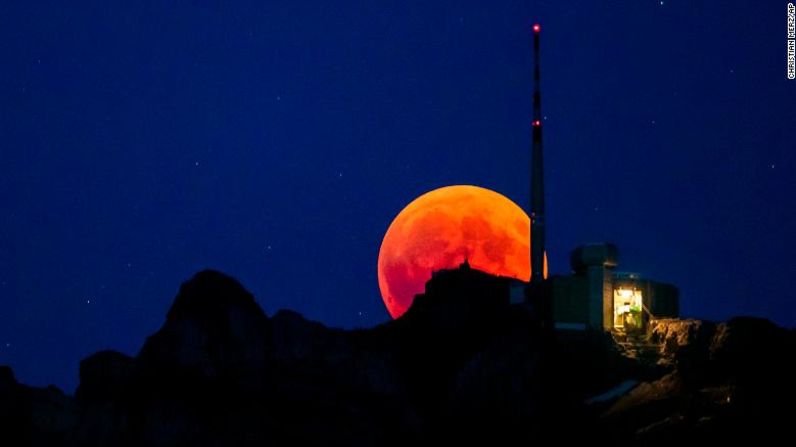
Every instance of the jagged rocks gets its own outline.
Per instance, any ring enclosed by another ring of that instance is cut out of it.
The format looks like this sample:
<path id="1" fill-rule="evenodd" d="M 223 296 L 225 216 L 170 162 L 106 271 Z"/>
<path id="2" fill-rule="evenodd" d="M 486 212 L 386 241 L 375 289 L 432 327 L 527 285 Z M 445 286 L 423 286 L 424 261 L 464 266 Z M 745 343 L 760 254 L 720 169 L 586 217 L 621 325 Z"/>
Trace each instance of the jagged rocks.
<path id="1" fill-rule="evenodd" d="M 63 441 L 74 432 L 80 422 L 80 409 L 73 399 L 54 386 L 42 388 L 29 387 L 15 382 L 11 368 L 0 366 L 0 445 L 16 446 L 21 445 L 62 445 Z"/>
<path id="2" fill-rule="evenodd" d="M 600 430 L 615 440 L 629 440 L 648 445 L 666 445 L 686 435 L 693 442 L 723 443 L 754 434 L 757 439 L 779 439 L 789 431 L 788 421 L 795 417 L 792 403 L 796 398 L 794 360 L 794 332 L 780 328 L 763 319 L 744 317 L 717 324 L 696 320 L 659 320 L 651 323 L 650 340 L 660 343 L 662 353 L 670 357 L 676 366 L 674 371 L 658 380 L 641 384 L 617 402 L 604 416 L 606 421 Z"/>
<path id="3" fill-rule="evenodd" d="M 248 292 L 234 279 L 215 271 L 202 271 L 182 285 L 161 329 L 148 339 L 136 358 L 112 351 L 102 351 L 81 361 L 81 383 L 74 399 L 53 388 L 31 388 L 17 383 L 10 368 L 0 366 L 0 445 L 66 446 L 252 446 L 280 444 L 311 445 L 391 445 L 486 442 L 496 445 L 544 440 L 548 435 L 568 441 L 598 439 L 627 443 L 664 444 L 680 439 L 727 442 L 746 433 L 762 438 L 779 434 L 795 413 L 788 406 L 794 399 L 794 333 L 763 320 L 742 318 L 719 324 L 693 320 L 659 320 L 652 323 L 650 338 L 673 363 L 667 368 L 653 368 L 620 355 L 611 336 L 599 330 L 552 335 L 526 308 L 495 299 L 504 289 L 501 282 L 472 269 L 452 275 L 442 275 L 403 317 L 372 329 L 351 331 L 331 329 L 286 310 L 269 319 Z"/>
<path id="4" fill-rule="evenodd" d="M 648 329 L 648 336 L 650 341 L 659 344 L 661 355 L 671 358 L 674 358 L 677 353 L 683 349 L 690 349 L 696 346 L 705 347 L 709 342 L 715 330 L 715 324 L 704 320 L 686 319 L 660 319 L 650 321 Z"/>
<path id="5" fill-rule="evenodd" d="M 12 369 L 8 366 L 0 366 L 0 395 L 10 390 L 17 383 Z"/>
<path id="6" fill-rule="evenodd" d="M 147 340 L 137 357 L 140 375 L 149 377 L 153 381 L 156 377 L 170 378 L 168 386 L 204 380 L 223 382 L 242 391 L 263 391 L 268 385 L 267 365 L 271 348 L 268 319 L 251 294 L 234 279 L 218 272 L 207 270 L 199 273 L 182 285 L 162 328 Z"/>
<path id="7" fill-rule="evenodd" d="M 110 350 L 98 352 L 82 360 L 80 364 L 80 384 L 76 391 L 76 398 L 85 401 L 108 402 L 120 399 L 129 385 L 134 373 L 134 359 L 124 354 Z"/>
<path id="8" fill-rule="evenodd" d="M 770 369 L 768 373 L 774 377 L 796 377 L 796 372 L 793 368 L 796 355 L 796 334 L 791 331 L 778 327 L 769 321 L 762 318 L 738 317 L 718 325 L 709 347 L 709 356 L 717 372 L 725 377 L 736 377 L 741 380 L 752 380 L 757 376 L 762 376 L 761 372 Z"/>

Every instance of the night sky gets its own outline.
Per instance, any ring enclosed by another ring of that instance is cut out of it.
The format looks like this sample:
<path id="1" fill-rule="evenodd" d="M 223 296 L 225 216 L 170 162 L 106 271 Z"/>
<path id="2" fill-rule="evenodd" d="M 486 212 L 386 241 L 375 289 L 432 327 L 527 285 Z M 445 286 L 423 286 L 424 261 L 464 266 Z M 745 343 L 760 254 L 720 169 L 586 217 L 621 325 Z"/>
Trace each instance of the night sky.
<path id="1" fill-rule="evenodd" d="M 0 364 L 11 364 L 19 380 L 34 385 L 56 384 L 71 393 L 76 385 L 80 359 L 104 347 L 135 355 L 146 337 L 159 328 L 181 282 L 202 268 L 217 268 L 240 279 L 269 314 L 286 307 L 333 327 L 371 327 L 388 319 L 377 285 L 376 264 L 380 242 L 393 217 L 411 200 L 430 189 L 452 184 L 473 184 L 499 191 L 527 209 L 532 62 L 530 24 L 542 22 L 542 75 L 549 251 L 552 273 L 567 273 L 569 251 L 581 242 L 614 241 L 621 249 L 620 269 L 679 285 L 683 315 L 719 319 L 741 314 L 768 317 L 780 325 L 795 326 L 796 218 L 796 81 L 786 80 L 786 3 L 780 0 L 703 2 L 681 0 L 608 2 L 458 1 L 284 1 L 113 1 L 2 1 L 0 13 Z"/>

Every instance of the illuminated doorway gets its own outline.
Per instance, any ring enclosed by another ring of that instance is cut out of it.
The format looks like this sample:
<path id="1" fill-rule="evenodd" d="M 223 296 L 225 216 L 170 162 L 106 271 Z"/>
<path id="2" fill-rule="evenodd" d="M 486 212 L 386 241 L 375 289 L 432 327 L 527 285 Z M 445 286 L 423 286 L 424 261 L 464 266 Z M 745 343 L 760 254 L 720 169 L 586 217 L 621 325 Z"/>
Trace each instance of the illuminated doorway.
<path id="1" fill-rule="evenodd" d="M 618 288 L 614 290 L 614 327 L 627 330 L 642 329 L 642 308 L 643 304 L 641 291 L 636 289 L 624 288 Z"/>

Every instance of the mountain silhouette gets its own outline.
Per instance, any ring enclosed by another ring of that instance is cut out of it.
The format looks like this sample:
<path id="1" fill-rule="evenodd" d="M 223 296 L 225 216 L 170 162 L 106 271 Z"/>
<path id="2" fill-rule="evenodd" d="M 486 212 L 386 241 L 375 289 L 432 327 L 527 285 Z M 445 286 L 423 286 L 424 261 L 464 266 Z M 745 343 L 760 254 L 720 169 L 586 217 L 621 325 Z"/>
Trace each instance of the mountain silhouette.
<path id="1" fill-rule="evenodd" d="M 467 267 L 436 274 L 403 317 L 370 329 L 348 330 L 332 329 L 287 310 L 267 317 L 250 293 L 235 279 L 213 270 L 204 270 L 182 285 L 160 329 L 148 338 L 135 358 L 115 351 L 100 351 L 80 363 L 80 383 L 73 397 L 53 387 L 37 388 L 18 383 L 9 367 L 0 367 L 0 446 L 101 446 L 419 445 L 484 442 L 499 445 L 548 441 L 621 442 L 626 444 L 663 445 L 673 442 L 727 442 L 752 436 L 759 441 L 788 435 L 793 417 L 796 334 L 759 318 L 737 318 L 721 323 L 696 320 L 655 320 L 642 340 L 615 340 L 608 332 L 551 332 L 527 305 L 512 305 L 501 297 L 505 280 Z"/>

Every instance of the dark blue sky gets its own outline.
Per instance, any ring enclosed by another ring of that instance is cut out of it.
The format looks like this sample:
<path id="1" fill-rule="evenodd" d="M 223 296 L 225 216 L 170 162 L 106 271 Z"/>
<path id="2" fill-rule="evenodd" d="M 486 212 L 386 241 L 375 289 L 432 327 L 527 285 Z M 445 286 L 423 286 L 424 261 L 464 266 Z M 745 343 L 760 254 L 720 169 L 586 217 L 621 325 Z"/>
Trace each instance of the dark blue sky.
<path id="1" fill-rule="evenodd" d="M 543 87 L 548 205 L 548 247 L 553 272 L 567 272 L 569 251 L 581 242 L 612 240 L 621 246 L 621 268 L 679 285 L 684 315 L 719 319 L 738 314 L 765 316 L 787 327 L 796 325 L 792 274 L 796 271 L 794 194 L 796 190 L 796 82 L 785 79 L 785 1 L 552 1 L 338 2 L 104 1 L 0 2 L 0 364 L 11 364 L 21 380 L 38 385 L 54 383 L 71 392 L 76 384 L 79 360 L 98 349 L 111 348 L 133 354 L 160 325 L 181 281 L 208 266 L 239 277 L 269 314 L 286 307 L 332 326 L 372 326 L 389 318 L 381 301 L 376 278 L 376 256 L 386 228 L 403 206 L 425 191 L 451 184 L 474 184 L 498 191 L 527 206 L 531 82 L 530 24 L 543 23 Z"/>

